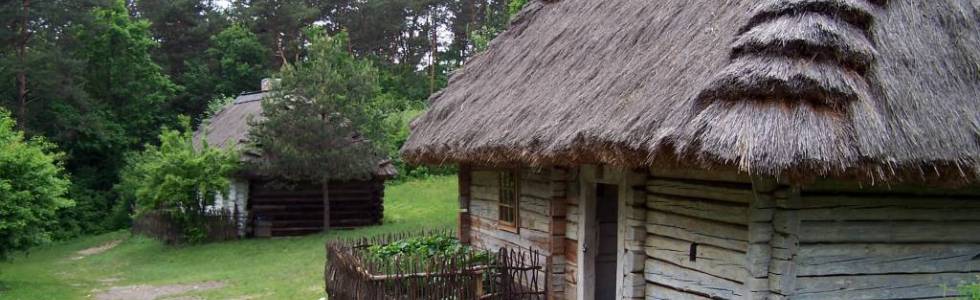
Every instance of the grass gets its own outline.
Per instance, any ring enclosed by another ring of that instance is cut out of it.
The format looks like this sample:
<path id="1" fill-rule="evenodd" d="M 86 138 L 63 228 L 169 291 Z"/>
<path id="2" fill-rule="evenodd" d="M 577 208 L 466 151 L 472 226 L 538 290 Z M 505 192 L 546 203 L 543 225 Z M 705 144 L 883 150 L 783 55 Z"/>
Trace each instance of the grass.
<path id="1" fill-rule="evenodd" d="M 293 238 L 261 239 L 244 240 L 183 247 L 170 247 L 148 238 L 131 235 L 125 231 L 87 237 L 38 248 L 9 262 L 0 263 L 0 299 L 89 299 L 99 290 L 110 287 L 140 284 L 161 285 L 219 280 L 225 283 L 225 287 L 192 295 L 207 299 L 227 299 L 232 298 L 255 299 L 318 299 L 323 297 L 323 268 L 325 260 L 324 242 L 331 238 L 369 235 L 396 231 L 451 227 L 455 224 L 457 207 L 456 177 L 443 176 L 420 180 L 414 180 L 391 185 L 386 188 L 385 225 Z M 105 252 L 79 259 L 76 252 L 116 240 L 123 240 L 119 245 Z"/>

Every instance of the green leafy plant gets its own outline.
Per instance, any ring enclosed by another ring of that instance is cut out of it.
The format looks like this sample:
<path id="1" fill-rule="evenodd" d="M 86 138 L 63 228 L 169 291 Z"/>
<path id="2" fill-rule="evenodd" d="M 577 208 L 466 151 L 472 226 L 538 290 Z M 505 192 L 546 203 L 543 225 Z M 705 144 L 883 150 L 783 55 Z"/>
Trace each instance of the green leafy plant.
<path id="1" fill-rule="evenodd" d="M 184 231 L 186 241 L 191 243 L 200 242 L 206 235 L 203 225 L 203 217 L 207 206 L 212 204 L 216 195 L 225 194 L 230 184 L 229 177 L 238 167 L 238 154 L 232 149 L 227 150 L 211 147 L 204 142 L 195 147 L 189 119 L 181 116 L 181 130 L 176 130 L 165 128 L 159 136 L 160 146 L 147 145 L 145 150 L 128 158 L 128 164 L 121 174 L 121 182 L 117 187 L 121 194 L 126 195 L 136 204 L 136 215 L 157 209 L 168 211 L 178 224 Z"/>
<path id="2" fill-rule="evenodd" d="M 393 242 L 383 245 L 373 245 L 367 248 L 369 257 L 380 260 L 387 261 L 401 257 L 424 258 L 462 256 L 472 254 L 475 261 L 479 261 L 486 262 L 489 258 L 489 254 L 484 251 L 477 251 L 468 246 L 461 244 L 457 239 L 447 235 L 430 235 L 405 239 Z"/>
<path id="3" fill-rule="evenodd" d="M 959 292 L 961 295 L 961 299 L 968 300 L 980 300 L 980 276 L 977 276 L 977 282 L 970 283 L 961 285 L 958 288 Z"/>
<path id="4" fill-rule="evenodd" d="M 15 123 L 6 110 L 0 109 L 0 259 L 6 258 L 13 252 L 50 241 L 50 229 L 57 210 L 72 206 L 73 202 L 65 197 L 70 184 L 61 164 L 62 154 L 58 153 L 53 145 L 39 137 L 26 140 L 23 133 L 14 129 Z"/>

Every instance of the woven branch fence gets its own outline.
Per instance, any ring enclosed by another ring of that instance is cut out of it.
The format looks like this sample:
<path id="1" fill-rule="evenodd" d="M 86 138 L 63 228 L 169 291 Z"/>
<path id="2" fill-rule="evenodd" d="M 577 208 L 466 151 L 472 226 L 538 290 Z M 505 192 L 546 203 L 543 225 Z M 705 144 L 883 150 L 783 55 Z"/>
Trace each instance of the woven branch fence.
<path id="1" fill-rule="evenodd" d="M 478 299 L 545 299 L 546 291 L 546 270 L 537 252 L 511 249 L 502 249 L 492 253 L 473 251 L 459 254 L 429 257 L 401 257 L 390 260 L 381 260 L 370 257 L 366 248 L 372 245 L 380 245 L 420 235 L 416 234 L 396 234 L 365 239 L 327 242 L 327 263 L 325 270 L 326 292 L 331 300 L 353 299 L 360 300 L 403 299 L 407 300 Z"/>

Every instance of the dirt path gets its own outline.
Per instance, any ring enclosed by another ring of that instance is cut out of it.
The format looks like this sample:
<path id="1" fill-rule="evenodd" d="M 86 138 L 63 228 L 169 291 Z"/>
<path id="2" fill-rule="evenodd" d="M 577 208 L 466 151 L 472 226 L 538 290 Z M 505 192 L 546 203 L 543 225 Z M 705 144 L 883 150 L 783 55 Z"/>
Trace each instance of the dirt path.
<path id="1" fill-rule="evenodd" d="M 84 258 L 88 256 L 100 254 L 105 252 L 119 245 L 123 240 L 114 240 L 101 245 L 81 250 L 76 252 L 76 256 L 71 259 L 75 260 L 79 260 Z"/>
<path id="2" fill-rule="evenodd" d="M 148 285 L 137 285 L 116 287 L 112 287 L 96 294 L 94 299 L 99 300 L 155 300 L 164 298 L 171 299 L 175 299 L 166 297 L 179 296 L 182 294 L 193 292 L 204 291 L 223 287 L 225 284 L 219 281 L 210 281 L 206 282 L 185 284 L 163 285 L 154 286 Z M 198 299 L 199 298 L 185 296 L 176 299 Z"/>

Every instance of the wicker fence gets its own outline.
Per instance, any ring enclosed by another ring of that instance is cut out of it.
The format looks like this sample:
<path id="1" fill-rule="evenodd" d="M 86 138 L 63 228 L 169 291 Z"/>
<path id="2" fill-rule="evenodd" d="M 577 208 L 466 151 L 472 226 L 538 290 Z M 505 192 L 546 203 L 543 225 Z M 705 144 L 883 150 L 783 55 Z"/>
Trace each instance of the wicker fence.
<path id="1" fill-rule="evenodd" d="M 365 249 L 371 245 L 385 244 L 408 236 L 404 235 L 393 235 L 353 241 L 332 241 L 327 244 L 327 263 L 325 271 L 326 291 L 330 299 L 346 299 L 369 300 L 392 299 L 420 300 L 437 299 L 545 299 L 545 270 L 537 252 L 502 249 L 496 252 L 480 254 L 476 252 L 427 258 L 417 257 L 403 257 L 385 261 L 369 258 Z"/>
<path id="2" fill-rule="evenodd" d="M 168 244 L 177 244 L 185 242 L 183 228 L 176 222 L 170 212 L 163 210 L 158 210 L 141 214 L 133 220 L 132 233 L 146 235 L 162 241 Z M 238 236 L 238 232 L 235 215 L 224 210 L 217 210 L 205 213 L 203 217 L 204 227 L 206 236 L 205 241 L 219 241 L 236 239 Z"/>

